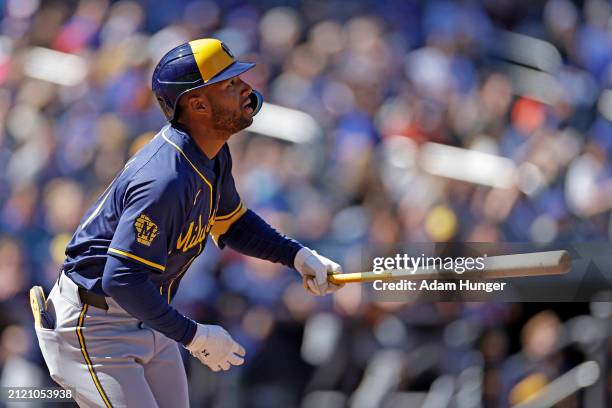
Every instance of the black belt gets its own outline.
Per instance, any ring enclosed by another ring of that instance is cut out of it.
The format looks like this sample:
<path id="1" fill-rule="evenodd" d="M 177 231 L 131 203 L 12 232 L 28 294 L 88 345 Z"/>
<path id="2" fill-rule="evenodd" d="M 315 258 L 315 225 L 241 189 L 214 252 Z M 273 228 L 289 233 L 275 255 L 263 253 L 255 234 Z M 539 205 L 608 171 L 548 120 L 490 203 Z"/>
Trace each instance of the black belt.
<path id="1" fill-rule="evenodd" d="M 108 305 L 106 301 L 104 296 L 99 295 L 80 287 L 79 286 L 78 291 L 80 299 L 83 304 L 87 304 L 100 309 L 108 310 Z"/>

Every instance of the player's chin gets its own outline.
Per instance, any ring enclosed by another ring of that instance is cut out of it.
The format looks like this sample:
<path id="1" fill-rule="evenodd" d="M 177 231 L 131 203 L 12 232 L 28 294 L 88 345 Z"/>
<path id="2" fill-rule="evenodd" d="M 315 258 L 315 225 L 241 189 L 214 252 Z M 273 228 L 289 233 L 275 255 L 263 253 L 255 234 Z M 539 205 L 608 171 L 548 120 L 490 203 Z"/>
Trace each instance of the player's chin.
<path id="1" fill-rule="evenodd" d="M 242 113 L 240 122 L 246 127 L 250 126 L 253 122 L 252 109 L 244 109 Z"/>
<path id="2" fill-rule="evenodd" d="M 241 115 L 235 119 L 233 123 L 233 128 L 231 132 L 236 133 L 244 129 L 249 127 L 253 122 L 253 117 L 251 116 Z"/>

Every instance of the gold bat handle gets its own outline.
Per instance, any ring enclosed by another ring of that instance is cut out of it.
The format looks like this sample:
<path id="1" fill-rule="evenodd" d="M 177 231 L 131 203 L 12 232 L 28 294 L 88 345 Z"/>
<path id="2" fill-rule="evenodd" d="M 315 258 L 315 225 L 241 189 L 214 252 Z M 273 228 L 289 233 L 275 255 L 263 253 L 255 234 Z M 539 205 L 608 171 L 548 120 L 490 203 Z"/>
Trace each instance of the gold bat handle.
<path id="1" fill-rule="evenodd" d="M 346 273 L 342 274 L 332 274 L 328 275 L 328 281 L 335 284 L 355 283 L 364 282 L 369 282 L 379 280 L 385 280 L 394 278 L 393 271 L 385 271 L 381 273 L 367 272 Z"/>

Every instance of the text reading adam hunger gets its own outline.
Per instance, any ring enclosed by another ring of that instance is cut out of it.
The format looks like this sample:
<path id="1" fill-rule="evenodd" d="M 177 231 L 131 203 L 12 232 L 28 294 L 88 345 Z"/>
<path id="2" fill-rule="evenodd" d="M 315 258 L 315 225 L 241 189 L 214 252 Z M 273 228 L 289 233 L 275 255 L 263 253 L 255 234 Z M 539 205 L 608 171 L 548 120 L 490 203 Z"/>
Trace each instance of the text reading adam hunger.
<path id="1" fill-rule="evenodd" d="M 468 280 L 461 280 L 457 282 L 442 282 L 436 279 L 432 280 L 424 280 L 420 281 L 402 280 L 392 282 L 380 280 L 373 281 L 373 289 L 377 291 L 481 291 L 489 293 L 497 291 L 503 291 L 508 283 L 504 282 L 476 282 Z"/>

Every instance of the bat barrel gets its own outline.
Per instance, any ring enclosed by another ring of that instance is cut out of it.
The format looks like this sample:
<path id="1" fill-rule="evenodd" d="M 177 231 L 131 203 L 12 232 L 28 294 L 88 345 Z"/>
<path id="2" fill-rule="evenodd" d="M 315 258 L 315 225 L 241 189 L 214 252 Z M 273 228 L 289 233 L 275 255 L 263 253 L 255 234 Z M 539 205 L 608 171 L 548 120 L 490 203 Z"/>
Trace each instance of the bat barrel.
<path id="1" fill-rule="evenodd" d="M 459 277 L 489 279 L 508 278 L 565 274 L 571 269 L 571 256 L 566 250 L 552 251 L 485 257 L 483 270 L 472 269 L 461 274 L 451 271 L 443 271 L 421 268 L 415 270 L 409 269 L 400 269 L 388 270 L 377 273 L 371 271 L 331 275 L 328 278 L 330 282 L 338 284 L 360 282 L 369 282 L 379 280 L 406 279 L 411 280 L 417 280 L 448 277 L 455 278 Z"/>

